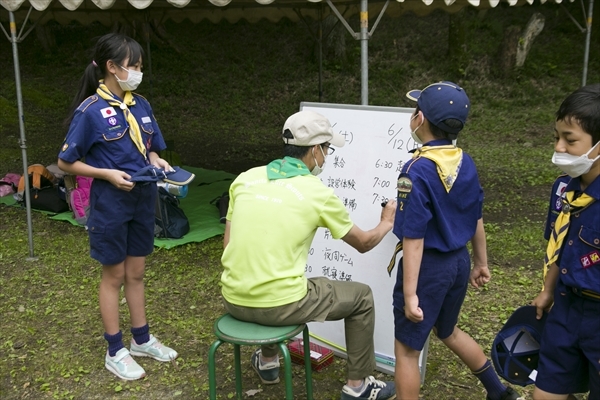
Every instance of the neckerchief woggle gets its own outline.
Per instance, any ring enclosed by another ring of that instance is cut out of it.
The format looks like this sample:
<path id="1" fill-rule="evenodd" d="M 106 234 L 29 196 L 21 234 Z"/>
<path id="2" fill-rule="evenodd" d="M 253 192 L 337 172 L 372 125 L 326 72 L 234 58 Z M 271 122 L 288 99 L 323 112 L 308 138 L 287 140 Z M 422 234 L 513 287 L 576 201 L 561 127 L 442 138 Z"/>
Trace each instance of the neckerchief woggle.
<path id="1" fill-rule="evenodd" d="M 283 179 L 290 178 L 295 176 L 306 175 L 310 174 L 310 172 L 305 164 L 301 160 L 291 157 L 286 156 L 282 159 L 278 159 L 273 161 L 266 166 L 267 170 L 267 176 L 269 180 Z"/>
<path id="2" fill-rule="evenodd" d="M 139 125 L 137 121 L 127 106 L 132 106 L 136 104 L 131 91 L 125 91 L 123 101 L 121 101 L 115 97 L 104 83 L 104 80 L 100 80 L 96 93 L 103 99 L 107 101 L 109 105 L 118 107 L 123 110 L 127 122 L 129 126 L 130 137 L 140 153 L 146 158 L 146 148 L 144 145 Z"/>

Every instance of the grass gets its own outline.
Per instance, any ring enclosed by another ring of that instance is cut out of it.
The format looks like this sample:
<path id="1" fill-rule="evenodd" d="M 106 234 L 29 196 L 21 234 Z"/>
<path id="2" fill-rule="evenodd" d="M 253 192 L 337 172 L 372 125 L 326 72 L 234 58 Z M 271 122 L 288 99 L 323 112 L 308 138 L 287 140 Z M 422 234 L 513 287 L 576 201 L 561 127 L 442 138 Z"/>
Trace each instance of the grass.
<path id="1" fill-rule="evenodd" d="M 369 97 L 371 105 L 412 106 L 403 96 L 408 90 L 447 78 L 465 86 L 474 107 L 459 143 L 476 160 L 486 197 L 484 208 L 492 282 L 481 290 L 469 289 L 459 324 L 489 352 L 493 338 L 513 309 L 530 302 L 541 286 L 541 262 L 545 245 L 542 235 L 550 186 L 558 171 L 551 165 L 553 114 L 562 99 L 580 85 L 584 38 L 556 4 L 531 7 L 499 7 L 484 13 L 466 11 L 467 57 L 459 66 L 446 59 L 449 16 L 440 11 L 421 18 L 410 14 L 398 19 L 383 18 L 369 45 Z M 140 381 L 122 382 L 103 369 L 101 356 L 105 350 L 97 296 L 101 268 L 89 256 L 86 231 L 33 212 L 34 260 L 29 260 L 25 211 L 0 205 L 0 396 L 4 399 L 204 399 L 208 397 L 207 353 L 213 338 L 212 323 L 223 310 L 218 286 L 222 246 L 220 237 L 167 250 L 158 250 L 148 257 L 146 277 L 147 312 L 153 333 L 178 350 L 181 356 L 174 364 L 140 360 L 150 376 Z M 284 20 L 274 24 L 264 21 L 254 24 L 164 22 L 175 47 L 152 43 L 152 77 L 147 71 L 140 89 L 151 101 L 165 138 L 173 140 L 184 164 L 236 173 L 279 156 L 278 134 L 286 117 L 298 109 L 300 101 L 318 101 L 318 70 L 315 45 L 303 24 Z M 97 23 L 84 27 L 74 24 L 53 28 L 58 47 L 47 54 L 32 34 L 19 47 L 28 155 L 29 163 L 54 163 L 65 132 L 61 124 L 85 64 L 91 62 L 87 50 L 95 37 L 108 31 Z M 422 398 L 476 400 L 485 396 L 482 386 L 440 341 L 432 338 Z M 360 45 L 346 34 L 346 56 L 335 58 L 331 48 L 324 49 L 323 102 L 360 104 Z M 511 25 L 524 26 L 533 11 L 544 13 L 547 25 L 534 44 L 524 67 L 506 76 L 499 74 L 497 55 L 504 31 Z M 22 170 L 14 77 L 10 73 L 0 76 L 0 174 Z M 318 400 L 338 398 L 344 375 L 345 361 L 336 357 L 335 363 L 313 377 Z M 223 400 L 235 396 L 232 350 L 225 345 L 218 351 L 219 395 Z M 281 399 L 283 387 L 262 387 L 249 367 L 243 370 L 244 390 L 262 389 L 256 399 Z M 598 48 L 591 48 L 588 82 L 600 81 Z M 300 399 L 304 393 L 302 367 L 293 367 L 295 392 Z M 125 337 L 129 340 L 127 305 L 120 305 Z M 0 68 L 12 72 L 12 57 L 0 57 Z M 10 44 L 0 40 L 0 55 L 11 54 Z M 564 5 L 578 16 L 578 3 Z M 525 398 L 531 400 L 531 387 L 521 389 Z M 245 361 L 253 349 L 243 349 Z M 349 21 L 357 29 L 358 17 Z"/>

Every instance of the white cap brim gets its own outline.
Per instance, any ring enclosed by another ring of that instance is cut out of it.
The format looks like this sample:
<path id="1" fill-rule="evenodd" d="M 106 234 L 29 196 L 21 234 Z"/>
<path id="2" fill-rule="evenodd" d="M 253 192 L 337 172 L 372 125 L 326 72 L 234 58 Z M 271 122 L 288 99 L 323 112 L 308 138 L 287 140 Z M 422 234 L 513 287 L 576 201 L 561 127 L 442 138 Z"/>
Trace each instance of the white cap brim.
<path id="1" fill-rule="evenodd" d="M 330 144 L 336 147 L 343 147 L 345 144 L 345 137 L 337 133 L 333 133 L 332 139 L 330 140 Z"/>

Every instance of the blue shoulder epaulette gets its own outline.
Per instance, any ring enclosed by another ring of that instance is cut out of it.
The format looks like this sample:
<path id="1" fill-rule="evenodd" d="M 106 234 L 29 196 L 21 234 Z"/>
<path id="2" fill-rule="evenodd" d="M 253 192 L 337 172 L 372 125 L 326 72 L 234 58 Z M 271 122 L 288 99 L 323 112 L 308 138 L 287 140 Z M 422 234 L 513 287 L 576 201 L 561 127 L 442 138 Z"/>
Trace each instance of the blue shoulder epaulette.
<path id="1" fill-rule="evenodd" d="M 78 106 L 77 111 L 85 112 L 88 107 L 94 103 L 99 99 L 98 95 L 94 94 L 95 95 L 92 95 L 87 98 Z"/>

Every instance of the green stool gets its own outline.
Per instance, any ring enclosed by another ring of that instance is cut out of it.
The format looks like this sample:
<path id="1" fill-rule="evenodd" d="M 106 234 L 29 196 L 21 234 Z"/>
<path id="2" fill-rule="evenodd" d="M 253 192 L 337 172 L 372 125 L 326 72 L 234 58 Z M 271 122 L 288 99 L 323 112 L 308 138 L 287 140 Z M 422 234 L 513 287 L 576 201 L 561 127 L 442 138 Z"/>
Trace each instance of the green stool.
<path id="1" fill-rule="evenodd" d="M 291 361 L 289 350 L 284 342 L 293 338 L 303 331 L 303 338 L 306 384 L 307 400 L 313 400 L 309 332 L 306 324 L 286 326 L 266 326 L 237 320 L 229 314 L 225 314 L 214 323 L 214 332 L 218 339 L 214 341 L 209 350 L 209 378 L 210 400 L 216 400 L 216 385 L 215 354 L 218 347 L 225 342 L 234 344 L 234 352 L 236 383 L 236 393 L 237 399 L 242 399 L 242 380 L 240 354 L 240 345 L 251 345 L 258 346 L 270 344 L 277 344 L 284 358 L 286 395 L 287 400 L 293 400 Z"/>

